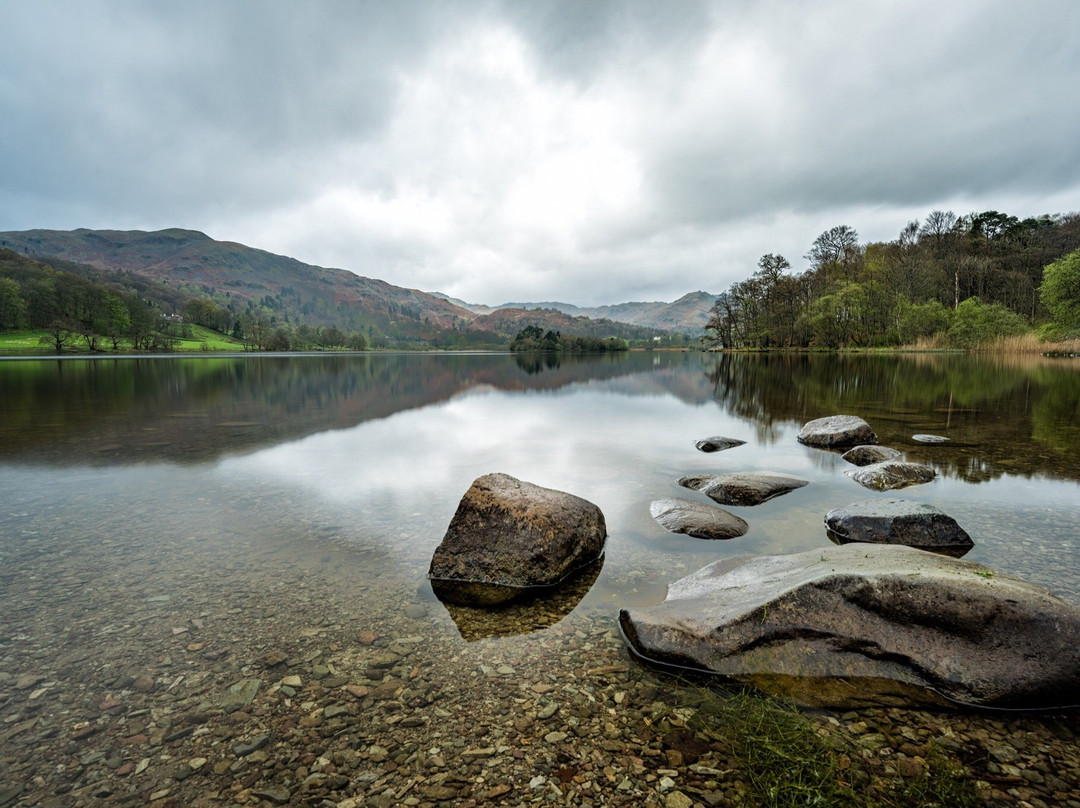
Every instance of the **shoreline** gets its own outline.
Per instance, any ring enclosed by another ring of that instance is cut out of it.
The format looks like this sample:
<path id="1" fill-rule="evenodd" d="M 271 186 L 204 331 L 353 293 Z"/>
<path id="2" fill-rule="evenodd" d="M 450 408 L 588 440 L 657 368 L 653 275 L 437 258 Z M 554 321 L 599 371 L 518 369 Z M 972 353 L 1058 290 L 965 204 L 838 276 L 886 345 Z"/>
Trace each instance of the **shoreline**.
<path id="1" fill-rule="evenodd" d="M 277 540 L 225 549 L 210 535 L 106 542 L 90 536 L 58 558 L 45 538 L 29 538 L 5 559 L 5 586 L 0 597 L 0 794 L 8 805 L 82 805 L 103 801 L 119 805 L 187 806 L 309 804 L 340 806 L 519 805 L 551 801 L 579 805 L 724 806 L 760 804 L 761 782 L 795 775 L 769 769 L 777 765 L 817 767 L 828 779 L 816 787 L 848 804 L 877 804 L 943 792 L 998 805 L 1080 805 L 1080 714 L 939 713 L 895 708 L 797 712 L 771 699 L 725 695 L 637 665 L 618 639 L 614 615 L 601 608 L 575 612 L 545 631 L 474 642 L 464 642 L 451 618 L 413 574 L 391 568 L 377 580 L 357 581 L 359 547 Z M 759 717 L 761 726 L 738 728 L 761 746 L 789 739 L 792 755 L 760 770 L 729 729 L 747 716 Z"/>

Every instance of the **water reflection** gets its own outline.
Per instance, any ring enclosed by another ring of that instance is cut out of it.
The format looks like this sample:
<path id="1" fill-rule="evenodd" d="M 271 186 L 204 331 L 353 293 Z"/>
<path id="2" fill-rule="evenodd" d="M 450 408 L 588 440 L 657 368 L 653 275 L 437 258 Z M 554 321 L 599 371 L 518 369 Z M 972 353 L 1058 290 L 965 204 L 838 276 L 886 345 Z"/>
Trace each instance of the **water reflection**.
<path id="1" fill-rule="evenodd" d="M 461 637 L 468 642 L 497 637 L 506 637 L 526 634 L 548 628 L 560 622 L 575 609 L 597 581 L 604 566 L 604 557 L 585 566 L 569 580 L 532 598 L 518 601 L 496 608 L 482 608 L 462 606 L 442 600 L 442 605 L 453 620 Z"/>

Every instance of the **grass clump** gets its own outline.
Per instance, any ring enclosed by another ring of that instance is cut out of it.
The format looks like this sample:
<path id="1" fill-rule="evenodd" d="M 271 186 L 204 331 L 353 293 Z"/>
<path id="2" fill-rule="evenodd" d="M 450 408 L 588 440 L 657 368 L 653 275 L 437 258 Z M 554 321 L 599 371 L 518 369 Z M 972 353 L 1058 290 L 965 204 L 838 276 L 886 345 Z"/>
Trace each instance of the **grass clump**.
<path id="1" fill-rule="evenodd" d="M 725 757 L 731 771 L 725 779 L 726 789 L 737 788 L 736 803 L 773 808 L 805 808 L 809 806 L 940 806 L 944 808 L 972 808 L 983 803 L 962 763 L 948 756 L 933 743 L 927 744 L 924 758 L 904 770 L 899 767 L 900 758 L 886 751 L 869 753 L 859 737 L 799 709 L 794 704 L 750 689 L 729 689 L 694 679 L 680 677 L 675 699 L 681 709 L 671 711 L 690 717 L 685 726 L 699 737 L 710 738 L 711 747 Z"/>

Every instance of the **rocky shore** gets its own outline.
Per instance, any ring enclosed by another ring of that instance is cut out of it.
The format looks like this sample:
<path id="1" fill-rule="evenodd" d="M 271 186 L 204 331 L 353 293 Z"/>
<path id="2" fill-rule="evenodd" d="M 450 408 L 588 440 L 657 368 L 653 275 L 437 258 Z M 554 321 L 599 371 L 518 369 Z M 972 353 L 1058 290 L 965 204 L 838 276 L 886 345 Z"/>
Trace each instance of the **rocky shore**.
<path id="1" fill-rule="evenodd" d="M 276 805 L 355 806 L 518 805 L 645 805 L 672 808 L 767 804 L 769 788 L 788 787 L 797 775 L 779 769 L 787 758 L 762 756 L 768 747 L 792 743 L 791 766 L 811 766 L 824 796 L 838 804 L 953 804 L 1080 806 L 1080 721 L 1074 712 L 1042 715 L 929 712 L 894 709 L 800 713 L 756 696 L 732 695 L 635 664 L 618 637 L 614 610 L 583 607 L 548 629 L 527 633 L 543 616 L 519 609 L 522 634 L 467 643 L 445 609 L 424 589 L 422 571 L 392 568 L 375 578 L 361 576 L 360 549 L 296 543 L 254 543 L 226 548 L 207 530 L 206 537 L 104 541 L 92 536 L 56 548 L 44 534 L 10 536 L 0 575 L 0 806 L 152 805 L 157 806 Z"/>

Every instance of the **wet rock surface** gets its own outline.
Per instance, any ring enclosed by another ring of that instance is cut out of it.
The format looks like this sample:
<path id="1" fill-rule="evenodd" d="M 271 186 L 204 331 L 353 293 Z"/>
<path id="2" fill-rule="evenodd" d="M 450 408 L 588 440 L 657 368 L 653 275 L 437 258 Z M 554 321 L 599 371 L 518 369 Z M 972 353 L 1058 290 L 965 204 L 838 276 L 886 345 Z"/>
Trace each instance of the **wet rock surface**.
<path id="1" fill-rule="evenodd" d="M 878 440 L 876 433 L 865 420 L 857 416 L 847 415 L 835 415 L 809 421 L 802 427 L 797 437 L 798 441 L 806 445 L 824 448 L 840 448 L 861 445 L 876 444 Z"/>
<path id="2" fill-rule="evenodd" d="M 973 546 L 973 540 L 954 519 L 932 505 L 904 500 L 887 499 L 861 502 L 830 510 L 825 517 L 825 526 L 830 539 L 839 544 L 854 542 L 901 545 L 958 557 L 968 552 Z"/>
<path id="3" fill-rule="evenodd" d="M 737 447 L 745 444 L 746 442 L 742 440 L 720 436 L 714 436 L 697 441 L 695 445 L 698 450 L 707 453 L 711 453 L 725 450 Z"/>
<path id="4" fill-rule="evenodd" d="M 850 449 L 842 455 L 842 459 L 856 466 L 865 466 L 886 461 L 903 459 L 903 453 L 893 448 L 879 445 L 860 445 Z"/>
<path id="5" fill-rule="evenodd" d="M 904 547 L 851 545 L 784 556 L 747 556 L 716 562 L 670 585 L 666 601 L 655 607 L 622 610 L 619 622 L 633 650 L 648 660 L 702 670 L 839 707 L 874 702 L 943 705 L 946 699 L 972 705 L 1003 708 L 1038 708 L 1073 704 L 1080 681 L 1080 610 L 1017 578 L 994 573 L 982 566 Z M 823 685 L 801 690 L 808 682 Z"/>
<path id="6" fill-rule="evenodd" d="M 748 529 L 748 523 L 739 517 L 721 509 L 683 498 L 670 498 L 653 501 L 650 507 L 650 513 L 657 522 L 669 531 L 704 539 L 721 540 L 734 538 L 744 535 Z"/>
<path id="7" fill-rule="evenodd" d="M 931 434 L 916 434 L 912 436 L 912 440 L 920 443 L 929 444 L 940 444 L 948 442 L 950 439 L 947 437 Z"/>
<path id="8" fill-rule="evenodd" d="M 489 474 L 476 479 L 462 498 L 443 539 L 435 551 L 428 571 L 434 589 L 441 599 L 463 605 L 492 605 L 505 602 L 558 584 L 601 556 L 607 534 L 604 517 L 597 506 L 577 496 L 525 482 L 504 474 Z"/>
<path id="9" fill-rule="evenodd" d="M 909 462 L 891 460 L 863 466 L 856 470 L 846 472 L 847 475 L 864 487 L 879 491 L 894 490 L 927 483 L 933 481 L 937 475 L 934 469 L 925 465 Z"/>
<path id="10" fill-rule="evenodd" d="M 753 506 L 807 485 L 807 480 L 789 475 L 769 472 L 745 472 L 720 475 L 695 475 L 685 476 L 676 481 L 683 487 L 699 491 L 721 505 L 740 506 Z"/>

